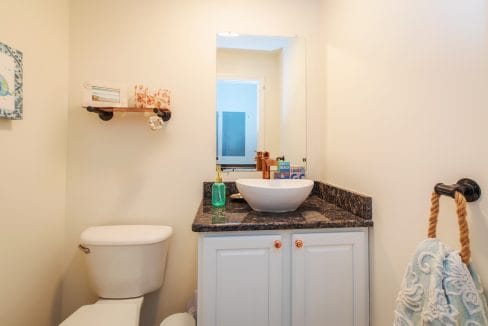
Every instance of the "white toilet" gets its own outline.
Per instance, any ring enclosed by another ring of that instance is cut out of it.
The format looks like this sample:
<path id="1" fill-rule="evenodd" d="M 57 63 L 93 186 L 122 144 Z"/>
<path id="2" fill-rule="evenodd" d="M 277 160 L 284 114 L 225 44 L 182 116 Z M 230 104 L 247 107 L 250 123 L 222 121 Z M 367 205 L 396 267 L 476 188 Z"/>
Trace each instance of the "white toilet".
<path id="1" fill-rule="evenodd" d="M 118 225 L 114 226 L 100 226 L 87 228 L 81 235 L 81 243 L 79 247 L 86 255 L 90 279 L 94 290 L 100 298 L 95 304 L 82 306 L 59 325 L 64 326 L 138 326 L 140 313 L 144 295 L 160 288 L 163 282 L 168 248 L 168 240 L 172 234 L 172 228 L 168 226 L 146 225 Z M 191 315 L 186 313 L 180 313 L 169 316 L 162 322 L 160 326 L 195 326 L 195 321 Z"/>

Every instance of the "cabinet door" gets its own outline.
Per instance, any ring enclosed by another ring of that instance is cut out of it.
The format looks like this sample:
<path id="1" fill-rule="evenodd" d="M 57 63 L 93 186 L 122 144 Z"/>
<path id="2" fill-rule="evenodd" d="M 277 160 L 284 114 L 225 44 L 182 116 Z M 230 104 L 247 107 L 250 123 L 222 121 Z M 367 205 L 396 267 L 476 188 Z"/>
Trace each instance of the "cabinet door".
<path id="1" fill-rule="evenodd" d="M 365 232 L 344 232 L 336 233 L 297 234 L 292 235 L 293 246 L 292 253 L 292 326 L 365 326 L 369 324 L 369 306 L 367 246 L 367 236 Z"/>
<path id="2" fill-rule="evenodd" d="M 280 246 L 282 240 L 280 235 L 240 236 L 205 237 L 201 239 L 200 249 L 202 255 L 199 262 L 199 307 L 198 326 L 281 326 L 281 309 L 282 301 L 281 297 L 282 275 L 282 250 Z M 279 242 L 275 247 L 275 241 Z"/>

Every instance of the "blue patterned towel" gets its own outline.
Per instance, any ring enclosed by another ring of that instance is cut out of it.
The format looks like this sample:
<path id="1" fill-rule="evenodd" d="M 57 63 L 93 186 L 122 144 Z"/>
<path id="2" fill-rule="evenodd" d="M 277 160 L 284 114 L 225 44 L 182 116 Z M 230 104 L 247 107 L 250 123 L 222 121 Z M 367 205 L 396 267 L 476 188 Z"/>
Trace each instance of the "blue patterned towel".
<path id="1" fill-rule="evenodd" d="M 470 264 L 466 266 L 462 261 L 458 251 L 453 251 L 437 239 L 426 239 L 419 245 L 415 254 L 408 266 L 398 295 L 393 326 L 484 326 L 488 326 L 488 308 L 479 277 Z"/>

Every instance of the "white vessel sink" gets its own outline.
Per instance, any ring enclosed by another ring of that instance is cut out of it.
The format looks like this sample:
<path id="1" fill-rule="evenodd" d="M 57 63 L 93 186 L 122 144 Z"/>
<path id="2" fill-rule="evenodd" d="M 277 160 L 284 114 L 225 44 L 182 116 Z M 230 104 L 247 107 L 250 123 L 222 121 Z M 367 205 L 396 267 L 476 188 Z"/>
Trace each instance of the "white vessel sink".
<path id="1" fill-rule="evenodd" d="M 294 211 L 302 204 L 312 191 L 314 182 L 312 180 L 302 179 L 237 179 L 236 184 L 238 189 L 241 194 L 253 210 L 257 211 L 268 212 L 283 212 Z"/>

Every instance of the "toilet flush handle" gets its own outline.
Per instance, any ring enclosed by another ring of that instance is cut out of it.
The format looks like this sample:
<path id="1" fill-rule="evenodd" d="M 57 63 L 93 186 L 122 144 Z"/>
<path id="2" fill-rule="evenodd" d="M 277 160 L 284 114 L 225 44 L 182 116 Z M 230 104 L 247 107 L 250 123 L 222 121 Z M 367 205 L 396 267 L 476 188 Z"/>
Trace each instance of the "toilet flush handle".
<path id="1" fill-rule="evenodd" d="M 89 248 L 84 246 L 81 244 L 79 244 L 78 248 L 83 252 L 86 254 L 89 254 L 90 253 L 90 249 Z"/>

